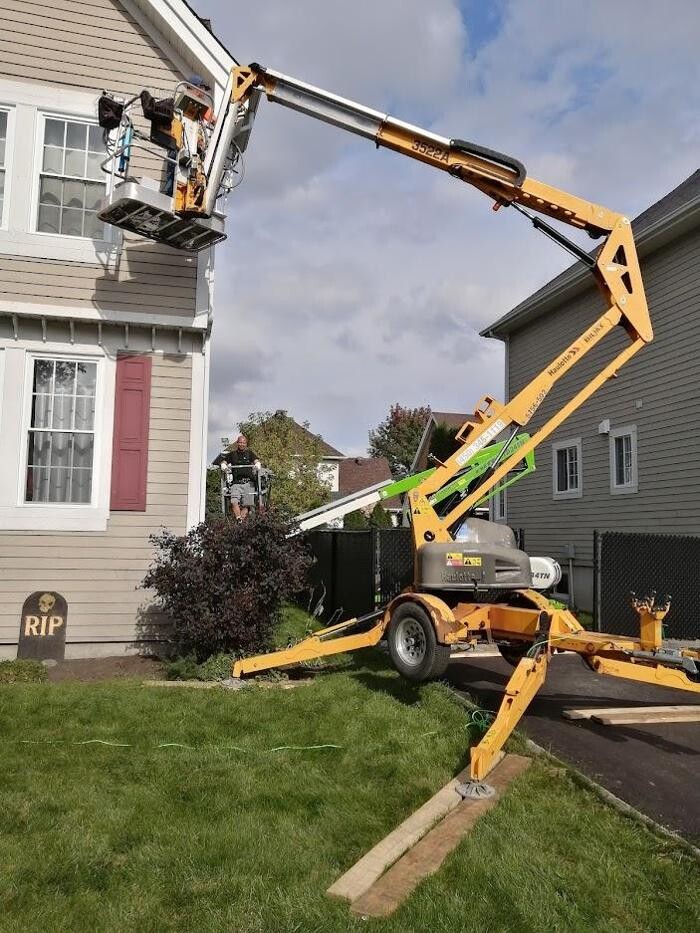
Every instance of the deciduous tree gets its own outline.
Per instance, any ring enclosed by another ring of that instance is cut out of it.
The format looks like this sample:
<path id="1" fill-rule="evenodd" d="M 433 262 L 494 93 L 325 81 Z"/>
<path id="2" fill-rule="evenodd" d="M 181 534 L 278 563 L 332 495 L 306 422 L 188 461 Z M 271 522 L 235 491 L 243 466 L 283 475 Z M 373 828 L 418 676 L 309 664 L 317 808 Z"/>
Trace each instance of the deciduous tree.
<path id="1" fill-rule="evenodd" d="M 409 408 L 394 402 L 385 419 L 374 429 L 369 432 L 369 456 L 387 458 L 393 476 L 398 477 L 408 474 L 410 467 L 419 445 L 430 411 L 430 407 Z"/>
<path id="2" fill-rule="evenodd" d="M 263 465 L 273 473 L 271 500 L 275 507 L 294 515 L 310 510 L 330 500 L 330 485 L 319 476 L 318 467 L 323 455 L 322 440 L 311 432 L 308 422 L 299 425 L 285 411 L 252 413 L 240 426 L 241 432 L 248 438 L 249 446 L 260 458 Z"/>

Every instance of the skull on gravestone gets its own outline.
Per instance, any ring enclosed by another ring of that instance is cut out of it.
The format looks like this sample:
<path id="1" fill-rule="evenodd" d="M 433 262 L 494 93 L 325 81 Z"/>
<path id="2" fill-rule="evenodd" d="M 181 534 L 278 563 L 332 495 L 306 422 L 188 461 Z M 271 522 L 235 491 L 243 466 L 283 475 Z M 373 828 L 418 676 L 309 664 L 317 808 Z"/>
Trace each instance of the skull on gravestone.
<path id="1" fill-rule="evenodd" d="M 49 593 L 44 593 L 39 600 L 39 606 L 40 612 L 44 615 L 48 614 L 54 607 L 56 600 L 54 596 Z"/>

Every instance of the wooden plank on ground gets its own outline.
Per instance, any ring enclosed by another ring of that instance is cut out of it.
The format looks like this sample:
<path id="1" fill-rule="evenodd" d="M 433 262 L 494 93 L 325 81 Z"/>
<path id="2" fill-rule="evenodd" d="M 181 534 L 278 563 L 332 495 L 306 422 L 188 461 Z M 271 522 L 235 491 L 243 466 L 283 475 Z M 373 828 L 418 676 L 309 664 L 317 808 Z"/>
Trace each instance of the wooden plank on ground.
<path id="1" fill-rule="evenodd" d="M 671 708 L 645 709 L 629 710 L 625 712 L 596 714 L 591 718 L 596 724 L 608 726 L 640 724 L 696 722 L 700 722 L 700 705 Z"/>
<path id="2" fill-rule="evenodd" d="M 496 805 L 510 783 L 527 769 L 532 759 L 514 755 L 507 755 L 489 775 L 489 783 L 497 789 L 494 797 L 476 800 L 463 800 L 402 857 L 362 895 L 351 903 L 351 912 L 357 916 L 368 917 L 387 916 L 395 911 L 425 877 L 437 871 L 448 856 L 482 816 Z"/>
<path id="3" fill-rule="evenodd" d="M 395 829 L 361 858 L 344 874 L 333 883 L 327 890 L 328 895 L 353 902 L 372 886 L 390 866 L 421 839 L 426 833 L 448 813 L 460 804 L 462 799 L 456 789 L 457 785 L 469 780 L 469 768 L 468 766 Z"/>
<path id="4" fill-rule="evenodd" d="M 293 689 L 297 687 L 307 685 L 311 683 L 310 679 L 282 681 L 253 681 L 247 682 L 238 680 L 232 683 L 231 678 L 227 681 L 218 680 L 214 681 L 197 681 L 193 680 L 181 681 L 148 680 L 143 682 L 143 686 L 150 687 L 198 689 L 232 688 L 237 689 L 246 686 L 253 686 L 266 689 Z"/>
<path id="5" fill-rule="evenodd" d="M 639 714 L 672 714 L 679 711 L 684 712 L 690 710 L 700 710 L 700 705 L 693 706 L 686 704 L 682 705 L 621 707 L 595 707 L 575 709 L 567 709 L 562 712 L 563 719 L 572 720 L 596 720 L 600 717 L 635 716 Z"/>

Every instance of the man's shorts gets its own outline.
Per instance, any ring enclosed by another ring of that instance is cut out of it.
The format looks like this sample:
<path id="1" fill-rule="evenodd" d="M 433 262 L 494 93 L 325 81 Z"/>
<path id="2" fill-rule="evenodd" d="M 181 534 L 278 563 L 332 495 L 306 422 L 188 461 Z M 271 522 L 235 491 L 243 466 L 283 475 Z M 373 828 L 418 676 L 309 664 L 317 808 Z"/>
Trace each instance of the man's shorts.
<path id="1" fill-rule="evenodd" d="M 243 507 L 250 507 L 254 505 L 254 487 L 252 483 L 248 482 L 233 484 L 229 487 L 229 494 L 232 503 L 236 501 Z"/>

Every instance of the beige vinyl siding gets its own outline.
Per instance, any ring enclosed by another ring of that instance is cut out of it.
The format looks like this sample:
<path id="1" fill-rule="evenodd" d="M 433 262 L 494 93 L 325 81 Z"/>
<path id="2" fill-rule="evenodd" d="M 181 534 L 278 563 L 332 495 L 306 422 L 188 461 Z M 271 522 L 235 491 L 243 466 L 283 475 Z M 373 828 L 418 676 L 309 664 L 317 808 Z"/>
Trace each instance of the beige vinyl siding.
<path id="1" fill-rule="evenodd" d="M 185 77 L 117 0 L 54 0 L 50 5 L 29 0 L 0 0 L 3 29 L 0 38 L 0 73 L 7 78 L 55 86 L 55 92 L 46 102 L 59 113 L 61 109 L 61 87 L 94 93 L 96 101 L 103 88 L 129 98 L 146 87 L 157 97 L 170 96 L 176 84 Z M 95 264 L 51 260 L 35 261 L 19 256 L 3 257 L 0 267 L 0 300 L 122 312 L 151 311 L 181 315 L 195 312 L 197 260 L 166 247 L 125 234 L 123 251 L 117 264 L 102 268 Z M 131 165 L 132 174 L 160 179 L 162 160 L 156 155 L 146 155 L 135 149 Z M 139 117 L 138 126 L 147 131 L 149 126 Z"/>
<path id="2" fill-rule="evenodd" d="M 55 0 L 50 4 L 28 0 L 0 0 L 4 27 L 1 41 L 3 48 L 3 73 L 19 78 L 35 79 L 48 83 L 99 92 L 104 88 L 123 93 L 137 93 L 143 86 L 159 91 L 171 87 L 182 77 L 163 52 L 117 0 Z"/>
<path id="3" fill-rule="evenodd" d="M 148 537 L 164 525 L 179 534 L 186 530 L 189 465 L 189 426 L 191 407 L 192 355 L 183 356 L 155 354 L 153 360 L 150 417 L 147 507 L 145 512 L 117 512 L 110 515 L 106 533 L 46 533 L 36 532 L 0 533 L 0 654 L 17 641 L 22 604 L 28 595 L 38 589 L 54 590 L 64 595 L 68 603 L 67 642 L 130 642 L 139 637 L 138 620 L 141 610 L 149 604 L 152 596 L 138 588 L 153 553 Z M 114 653 L 120 653 L 119 646 L 115 645 Z"/>
<path id="4" fill-rule="evenodd" d="M 507 491 L 507 523 L 525 529 L 527 550 L 565 560 L 569 543 L 575 545 L 577 565 L 591 566 L 593 557 L 593 532 L 606 530 L 700 534 L 700 380 L 697 363 L 700 346 L 700 232 L 695 230 L 643 259 L 642 270 L 655 336 L 652 343 L 643 349 L 549 438 L 536 449 L 537 472 Z M 534 320 L 509 336 L 509 385 L 512 396 L 601 313 L 601 296 L 593 290 Z M 554 389 L 527 429 L 535 430 L 629 341 L 620 329 L 584 357 Z M 614 496 L 610 491 L 609 435 L 598 433 L 598 425 L 608 418 L 612 429 L 633 425 L 637 428 L 638 493 Z M 581 437 L 583 492 L 581 499 L 554 500 L 552 493 L 552 442 Z"/>

